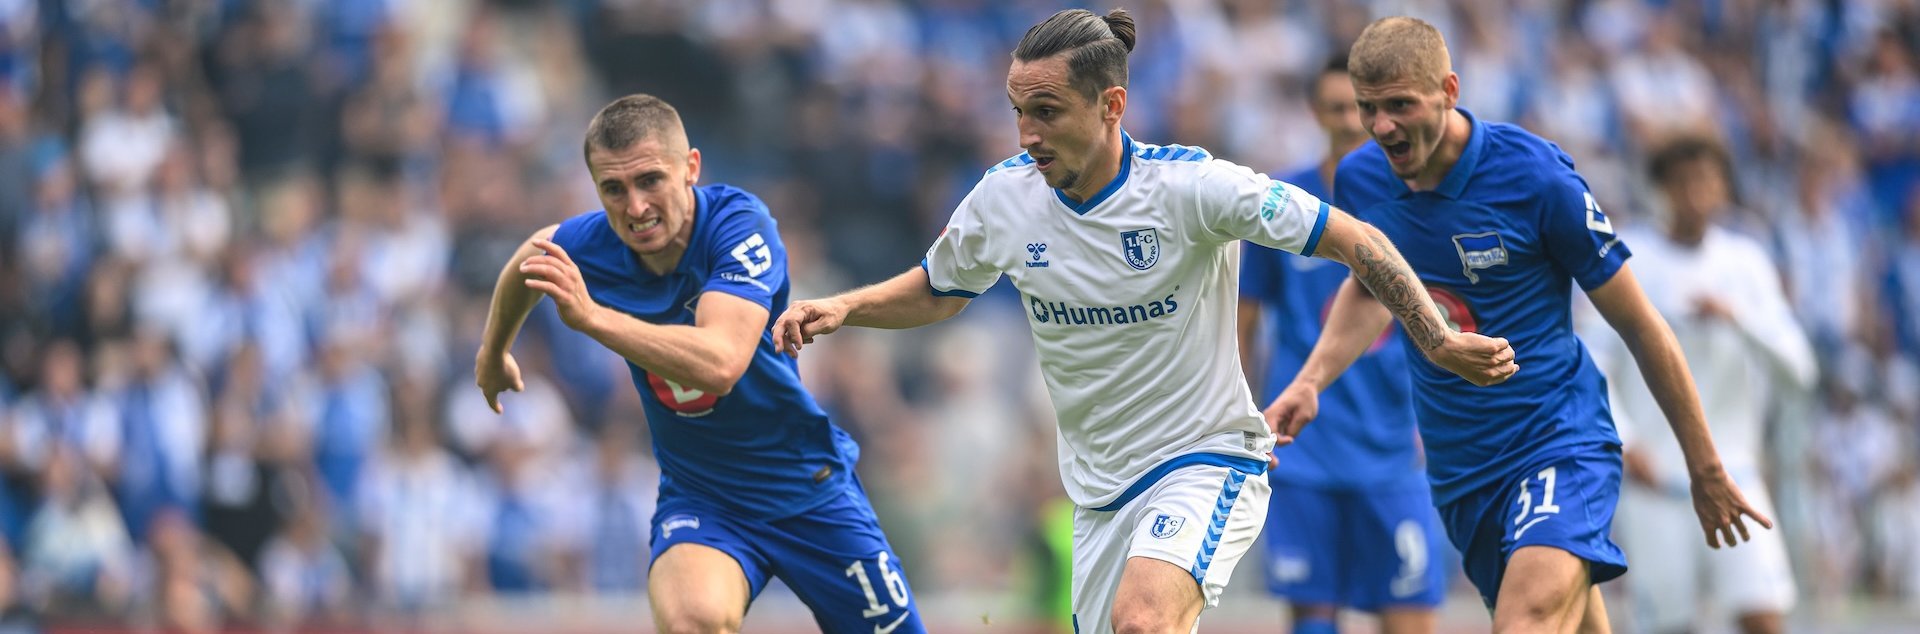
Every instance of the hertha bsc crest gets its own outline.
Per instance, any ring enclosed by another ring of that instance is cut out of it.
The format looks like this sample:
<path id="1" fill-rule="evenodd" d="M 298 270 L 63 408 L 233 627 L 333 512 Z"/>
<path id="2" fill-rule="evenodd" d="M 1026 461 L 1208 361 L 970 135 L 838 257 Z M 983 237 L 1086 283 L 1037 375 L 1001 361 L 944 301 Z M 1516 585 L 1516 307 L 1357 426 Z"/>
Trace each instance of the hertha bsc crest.
<path id="1" fill-rule="evenodd" d="M 1120 232 L 1124 256 L 1128 264 L 1137 270 L 1147 270 L 1157 263 L 1160 255 L 1160 249 L 1156 229 L 1150 228 Z"/>

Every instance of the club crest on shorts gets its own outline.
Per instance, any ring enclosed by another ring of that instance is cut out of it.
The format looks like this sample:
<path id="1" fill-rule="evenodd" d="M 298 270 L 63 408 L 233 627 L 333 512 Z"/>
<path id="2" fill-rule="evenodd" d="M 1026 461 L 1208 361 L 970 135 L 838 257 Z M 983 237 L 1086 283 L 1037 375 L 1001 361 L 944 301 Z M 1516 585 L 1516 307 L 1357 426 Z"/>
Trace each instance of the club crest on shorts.
<path id="1" fill-rule="evenodd" d="M 1160 255 L 1160 248 L 1156 229 L 1149 228 L 1120 232 L 1124 257 L 1129 265 L 1137 270 L 1147 270 L 1157 263 Z"/>
<path id="2" fill-rule="evenodd" d="M 1164 539 L 1177 534 L 1184 524 L 1184 518 L 1165 514 L 1161 514 L 1156 517 L 1151 533 L 1154 537 Z"/>

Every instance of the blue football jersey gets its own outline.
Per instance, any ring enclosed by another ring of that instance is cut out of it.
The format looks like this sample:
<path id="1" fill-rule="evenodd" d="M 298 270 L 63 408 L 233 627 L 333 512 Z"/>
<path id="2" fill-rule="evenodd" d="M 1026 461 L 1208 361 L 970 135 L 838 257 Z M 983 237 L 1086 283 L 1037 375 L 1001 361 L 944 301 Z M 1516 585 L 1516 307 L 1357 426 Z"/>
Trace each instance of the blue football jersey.
<path id="1" fill-rule="evenodd" d="M 1479 121 L 1462 108 L 1472 125 L 1472 135 L 1457 163 L 1434 191 L 1414 192 L 1393 174 L 1382 149 L 1371 141 L 1344 157 L 1336 173 L 1336 205 L 1381 229 L 1399 249 L 1457 330 L 1507 338 L 1516 351 L 1519 374 L 1497 386 L 1477 387 L 1422 358 L 1412 362 L 1415 406 L 1436 504 L 1443 505 L 1548 452 L 1576 445 L 1620 443 L 1609 413 L 1606 381 L 1573 331 L 1570 300 L 1573 281 L 1588 291 L 1608 282 L 1630 255 L 1568 156 L 1555 145 L 1513 125 Z M 1420 356 L 1407 342 L 1408 356 Z"/>
<path id="2" fill-rule="evenodd" d="M 763 332 L 751 363 L 730 394 L 717 396 L 683 386 L 628 363 L 632 379 L 644 403 L 657 461 L 661 468 L 661 496 L 695 495 L 757 518 L 782 518 L 799 514 L 843 494 L 859 450 L 850 437 L 833 423 L 801 384 L 794 359 L 776 352 L 770 333 Z M 692 325 L 700 296 L 713 290 L 753 301 L 769 309 L 768 325 L 787 307 L 789 296 L 786 255 L 774 220 L 761 200 L 746 191 L 721 184 L 694 188 L 697 205 L 691 242 L 674 271 L 664 276 L 651 273 L 608 225 L 605 211 L 588 212 L 562 222 L 553 239 L 573 257 L 595 302 L 654 324 Z"/>
<path id="3" fill-rule="evenodd" d="M 1343 489 L 1365 488 L 1419 479 L 1412 401 L 1405 350 L 1391 342 L 1402 337 L 1394 327 L 1321 394 L 1318 419 L 1291 445 L 1277 449 L 1278 466 L 1272 470 L 1274 481 Z M 1337 290 L 1350 273 L 1348 268 L 1330 260 L 1303 257 L 1248 242 L 1243 243 L 1240 296 L 1263 303 L 1263 327 L 1272 337 L 1260 404 L 1264 409 L 1291 382 L 1317 341 Z M 1317 167 L 1280 178 L 1324 200 L 1329 198 Z"/>

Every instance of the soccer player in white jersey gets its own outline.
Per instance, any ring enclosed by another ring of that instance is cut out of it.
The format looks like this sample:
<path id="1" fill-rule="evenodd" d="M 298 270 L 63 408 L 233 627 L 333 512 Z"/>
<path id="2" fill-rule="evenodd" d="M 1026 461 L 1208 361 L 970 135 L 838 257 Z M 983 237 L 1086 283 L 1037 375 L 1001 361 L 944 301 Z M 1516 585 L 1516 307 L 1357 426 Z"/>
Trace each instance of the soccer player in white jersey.
<path id="1" fill-rule="evenodd" d="M 1633 244 L 1639 268 L 1661 273 L 1641 278 L 1646 296 L 1671 325 L 1700 388 L 1702 404 L 1725 467 L 1757 511 L 1773 513 L 1762 475 L 1762 440 L 1767 409 L 1779 387 L 1810 389 L 1818 372 L 1812 346 L 1791 311 L 1775 267 L 1759 241 L 1716 225 L 1716 220 L 1732 206 L 1727 155 L 1717 143 L 1707 138 L 1683 137 L 1661 147 L 1650 159 L 1651 176 L 1669 205 L 1664 231 L 1644 228 L 1622 230 L 1622 239 Z M 1710 550 L 1697 540 L 1675 539 L 1696 524 L 1679 445 L 1660 429 L 1661 411 L 1620 339 L 1606 335 L 1600 355 L 1611 386 L 1614 417 L 1622 429 L 1626 482 L 1616 534 L 1636 563 L 1636 575 L 1627 583 L 1636 625 L 1642 632 L 1667 633 L 1715 629 L 1696 620 L 1708 604 L 1732 614 L 1746 633 L 1755 634 L 1782 632 L 1784 613 L 1794 605 L 1795 589 L 1782 537 L 1774 531 L 1754 532 L 1752 542 L 1739 549 Z"/>
<path id="2" fill-rule="evenodd" d="M 1452 332 L 1400 256 L 1376 231 L 1301 190 L 1188 147 L 1138 144 L 1120 129 L 1127 102 L 1127 55 L 1134 45 L 1134 23 L 1128 13 L 1067 10 L 1031 28 L 1014 52 L 1007 85 L 1024 153 L 990 169 L 958 208 L 920 266 L 880 284 L 823 300 L 795 302 L 774 325 L 779 345 L 791 351 L 844 325 L 908 329 L 949 318 L 1006 274 L 1022 294 L 1060 427 L 1060 460 L 1064 483 L 1077 508 L 1074 541 L 1074 623 L 1079 632 L 1191 632 L 1203 607 L 1215 605 L 1235 565 L 1253 542 L 1266 515 L 1268 454 L 1276 441 L 1251 399 L 1237 359 L 1235 328 L 1238 239 L 1343 262 L 1394 310 L 1425 357 L 1479 384 L 1500 382 L 1517 370 L 1505 341 Z"/>

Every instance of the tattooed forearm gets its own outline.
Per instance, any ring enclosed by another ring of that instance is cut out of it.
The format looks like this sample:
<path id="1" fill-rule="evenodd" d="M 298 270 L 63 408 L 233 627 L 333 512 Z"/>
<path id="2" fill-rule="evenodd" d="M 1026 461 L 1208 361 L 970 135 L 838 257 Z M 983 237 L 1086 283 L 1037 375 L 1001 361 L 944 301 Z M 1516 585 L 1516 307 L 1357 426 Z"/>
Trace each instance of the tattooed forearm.
<path id="1" fill-rule="evenodd" d="M 1422 350 L 1433 350 L 1444 342 L 1446 332 L 1438 320 L 1437 309 L 1431 308 L 1431 301 L 1406 263 L 1381 236 L 1376 234 L 1370 237 L 1371 246 L 1365 242 L 1355 244 L 1353 249 L 1356 278 L 1385 306 L 1402 322 L 1409 337 Z"/>

